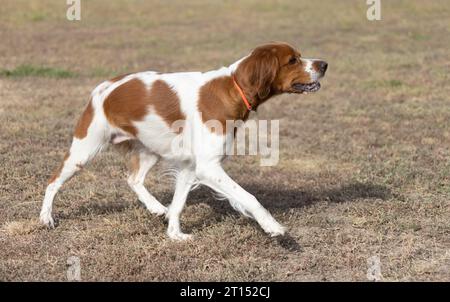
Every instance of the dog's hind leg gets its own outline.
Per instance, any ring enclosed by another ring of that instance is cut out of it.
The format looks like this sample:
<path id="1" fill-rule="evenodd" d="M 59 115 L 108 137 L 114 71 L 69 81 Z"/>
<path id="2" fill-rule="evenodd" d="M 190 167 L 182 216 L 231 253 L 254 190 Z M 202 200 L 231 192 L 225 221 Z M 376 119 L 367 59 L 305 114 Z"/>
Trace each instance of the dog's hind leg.
<path id="1" fill-rule="evenodd" d="M 144 185 L 145 178 L 149 170 L 158 162 L 159 158 L 156 154 L 151 153 L 145 150 L 141 150 L 136 152 L 131 155 L 131 173 L 128 179 L 128 183 L 131 188 L 137 195 L 139 199 L 146 207 L 150 212 L 159 216 L 164 214 L 167 212 L 167 208 L 160 203 L 152 194 L 148 192 Z"/>
<path id="2" fill-rule="evenodd" d="M 54 227 L 54 221 L 52 217 L 52 208 L 54 197 L 62 185 L 84 166 L 108 143 L 109 139 L 107 124 L 102 118 L 96 115 L 91 101 L 84 112 L 76 127 L 70 151 L 66 153 L 65 157 L 59 168 L 57 168 L 49 181 L 45 192 L 45 196 L 40 214 L 40 221 L 44 224 L 50 227 Z"/>

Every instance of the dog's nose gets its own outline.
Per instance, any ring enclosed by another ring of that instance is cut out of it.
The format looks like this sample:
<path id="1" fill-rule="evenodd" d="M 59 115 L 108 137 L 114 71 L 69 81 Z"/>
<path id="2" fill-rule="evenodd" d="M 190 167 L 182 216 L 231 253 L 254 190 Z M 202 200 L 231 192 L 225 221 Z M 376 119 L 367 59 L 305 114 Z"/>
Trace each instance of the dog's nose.
<path id="1" fill-rule="evenodd" d="M 318 61 L 318 67 L 319 71 L 323 74 L 325 74 L 326 71 L 328 67 L 328 63 L 324 61 L 320 61 L 319 63 Z"/>

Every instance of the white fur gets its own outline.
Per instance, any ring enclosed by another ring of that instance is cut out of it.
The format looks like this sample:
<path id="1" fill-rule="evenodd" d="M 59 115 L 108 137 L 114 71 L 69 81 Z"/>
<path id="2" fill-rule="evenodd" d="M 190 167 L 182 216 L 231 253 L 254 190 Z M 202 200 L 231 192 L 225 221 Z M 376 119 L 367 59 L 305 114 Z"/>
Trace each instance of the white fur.
<path id="1" fill-rule="evenodd" d="M 302 58 L 301 60 L 305 66 L 305 71 L 310 74 L 311 82 L 315 82 L 315 81 L 319 80 L 322 75 L 321 73 L 316 71 L 313 67 L 314 62 L 319 61 L 315 59 L 304 59 Z"/>
<path id="2" fill-rule="evenodd" d="M 180 228 L 179 218 L 189 192 L 196 184 L 202 184 L 211 188 L 221 195 L 229 199 L 233 207 L 247 216 L 254 218 L 266 232 L 273 236 L 284 234 L 285 230 L 257 200 L 254 196 L 247 192 L 227 175 L 221 166 L 223 151 L 227 136 L 213 134 L 203 123 L 198 107 L 199 91 L 204 84 L 212 79 L 223 76 L 229 76 L 237 67 L 242 59 L 229 66 L 205 73 L 197 72 L 171 73 L 161 74 L 153 72 L 143 72 L 129 75 L 117 82 L 105 82 L 99 85 L 92 93 L 94 112 L 94 118 L 89 127 L 87 136 L 81 140 L 74 138 L 72 144 L 69 157 L 65 163 L 59 177 L 51 184 L 47 188 L 40 217 L 42 222 L 49 226 L 55 225 L 51 216 L 53 200 L 60 186 L 99 152 L 109 141 L 112 135 L 117 138 L 113 143 L 133 138 L 123 131 L 109 124 L 103 111 L 103 102 L 112 91 L 124 83 L 137 77 L 149 87 L 157 80 L 162 80 L 169 84 L 179 97 L 181 110 L 186 117 L 184 128 L 182 134 L 176 134 L 153 110 L 141 121 L 133 123 L 138 131 L 137 138 L 144 147 L 140 152 L 140 168 L 137 174 L 130 176 L 128 182 L 133 191 L 138 195 L 139 200 L 145 204 L 149 211 L 158 215 L 166 214 L 168 221 L 168 234 L 170 238 L 178 240 L 189 239 L 189 235 L 183 234 Z M 160 158 L 168 162 L 177 169 L 176 183 L 173 201 L 167 209 L 152 196 L 143 186 L 145 176 L 149 170 Z M 182 152 L 174 152 L 173 144 L 174 140 L 188 143 L 182 145 Z M 307 61 L 312 74 L 311 62 Z"/>

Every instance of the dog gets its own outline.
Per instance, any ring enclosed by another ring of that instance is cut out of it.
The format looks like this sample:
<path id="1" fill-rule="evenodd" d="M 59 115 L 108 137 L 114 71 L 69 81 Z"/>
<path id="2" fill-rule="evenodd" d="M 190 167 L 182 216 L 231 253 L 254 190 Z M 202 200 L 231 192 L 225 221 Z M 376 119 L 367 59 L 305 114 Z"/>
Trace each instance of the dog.
<path id="1" fill-rule="evenodd" d="M 325 74 L 328 64 L 322 60 L 302 58 L 300 52 L 287 43 L 274 42 L 256 47 L 250 54 L 230 65 L 213 71 L 165 73 L 149 71 L 123 75 L 101 83 L 92 91 L 90 100 L 75 128 L 72 144 L 64 159 L 48 182 L 39 220 L 52 229 L 55 225 L 52 213 L 53 200 L 60 187 L 108 144 L 123 146 L 130 152 L 131 171 L 127 183 L 151 213 L 165 216 L 168 221 L 167 235 L 173 240 L 185 240 L 191 238 L 190 234 L 182 233 L 180 226 L 180 216 L 190 190 L 197 185 L 205 185 L 228 199 L 233 208 L 245 215 L 256 220 L 265 232 L 272 236 L 283 235 L 286 231 L 257 200 L 254 196 L 246 191 L 225 172 L 221 165 L 224 156 L 222 151 L 225 143 L 235 132 L 231 129 L 218 130 L 207 127 L 207 121 L 214 120 L 224 125 L 226 121 L 246 120 L 250 112 L 274 96 L 285 93 L 305 93 L 318 91 L 321 86 L 319 81 Z M 161 158 L 177 170 L 173 200 L 168 208 L 161 204 L 144 186 L 145 175 Z M 183 152 L 173 152 L 172 144 L 175 139 L 189 135 L 192 139 L 190 146 L 183 149 Z M 181 121 L 183 127 L 174 128 L 173 124 Z"/>

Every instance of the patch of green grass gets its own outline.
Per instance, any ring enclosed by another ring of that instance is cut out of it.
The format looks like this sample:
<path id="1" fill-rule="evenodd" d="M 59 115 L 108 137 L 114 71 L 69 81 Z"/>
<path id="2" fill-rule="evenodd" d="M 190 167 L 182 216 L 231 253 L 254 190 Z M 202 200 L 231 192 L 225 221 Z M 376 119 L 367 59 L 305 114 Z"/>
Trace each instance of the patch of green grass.
<path id="1" fill-rule="evenodd" d="M 429 40 L 429 36 L 423 34 L 417 33 L 414 33 L 410 34 L 410 36 L 413 40 L 420 41 L 424 41 Z"/>
<path id="2" fill-rule="evenodd" d="M 11 70 L 4 69 L 0 71 L 0 76 L 13 77 L 44 77 L 63 78 L 67 78 L 74 77 L 76 74 L 70 71 L 58 68 L 38 66 L 35 66 L 27 64 L 22 64 Z"/>
<path id="3" fill-rule="evenodd" d="M 39 12 L 34 12 L 36 13 L 31 14 L 29 17 L 31 21 L 36 22 L 44 21 L 48 17 L 44 14 Z"/>
<path id="4" fill-rule="evenodd" d="M 413 222 L 407 221 L 409 222 L 401 223 L 399 224 L 400 228 L 404 231 L 412 230 L 412 231 L 416 232 L 422 229 L 422 227 L 419 223 L 415 222 Z"/>
<path id="5" fill-rule="evenodd" d="M 389 81 L 385 81 L 386 86 L 394 88 L 397 87 L 403 86 L 405 84 L 402 81 L 398 80 L 387 80 Z"/>
<path id="6" fill-rule="evenodd" d="M 113 70 L 107 69 L 105 69 L 101 67 L 97 67 L 92 69 L 91 69 L 89 73 L 89 76 L 96 77 L 113 77 L 118 75 L 122 73 Z"/>

